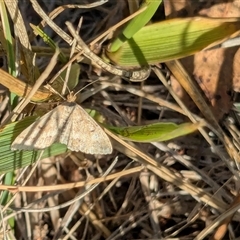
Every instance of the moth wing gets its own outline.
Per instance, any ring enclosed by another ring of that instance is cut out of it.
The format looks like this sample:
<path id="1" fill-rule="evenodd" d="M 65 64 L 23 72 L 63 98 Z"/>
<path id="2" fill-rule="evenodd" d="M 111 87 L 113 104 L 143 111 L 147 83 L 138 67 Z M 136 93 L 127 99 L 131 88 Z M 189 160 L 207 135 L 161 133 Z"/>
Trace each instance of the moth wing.
<path id="1" fill-rule="evenodd" d="M 67 114 L 63 114 L 64 110 L 64 106 L 60 105 L 43 116 L 28 127 L 16 137 L 11 146 L 11 150 L 39 150 L 44 149 L 50 146 L 59 139 L 59 136 L 66 121 L 68 117 Z"/>
<path id="2" fill-rule="evenodd" d="M 96 123 L 94 119 L 88 115 L 88 114 L 83 108 L 76 104 L 72 112 L 61 136 L 60 137 L 60 142 L 67 145 L 68 149 L 75 151 L 80 151 L 89 154 L 110 154 L 112 151 L 112 145 L 107 135 L 100 126 Z"/>

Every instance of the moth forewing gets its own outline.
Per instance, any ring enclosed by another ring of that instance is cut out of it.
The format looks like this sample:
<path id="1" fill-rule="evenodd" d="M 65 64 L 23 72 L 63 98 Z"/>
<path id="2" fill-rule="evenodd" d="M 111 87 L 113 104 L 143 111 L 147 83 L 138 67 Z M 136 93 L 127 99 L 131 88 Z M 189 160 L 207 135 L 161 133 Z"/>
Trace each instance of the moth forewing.
<path id="1" fill-rule="evenodd" d="M 32 124 L 28 127 L 16 137 L 11 146 L 12 151 L 13 150 L 41 150 L 46 148 L 52 145 L 56 140 L 58 131 L 57 126 L 58 119 L 56 117 L 52 117 L 53 112 L 51 110 L 50 112 L 46 114 Z"/>

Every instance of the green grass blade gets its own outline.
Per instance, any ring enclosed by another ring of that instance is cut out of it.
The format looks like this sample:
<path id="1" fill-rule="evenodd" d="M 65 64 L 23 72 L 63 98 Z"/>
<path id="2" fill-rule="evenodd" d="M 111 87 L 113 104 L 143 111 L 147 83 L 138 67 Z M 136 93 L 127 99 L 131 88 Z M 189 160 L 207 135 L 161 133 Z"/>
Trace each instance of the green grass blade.
<path id="1" fill-rule="evenodd" d="M 3 185 L 12 185 L 14 176 L 13 172 L 9 172 L 5 174 L 3 183 L 5 184 Z M 9 193 L 10 195 L 9 191 L 3 191 L 0 198 L 0 204 L 2 205 L 6 205 L 8 201 L 9 197 Z"/>
<path id="2" fill-rule="evenodd" d="M 109 127 L 107 128 L 121 137 L 126 140 L 137 142 L 146 142 L 144 143 L 150 142 L 165 141 L 186 135 L 193 132 L 197 130 L 200 125 L 199 123 L 194 124 L 192 123 L 184 123 L 179 125 L 169 122 L 171 123 L 158 123 L 147 125 L 142 126 L 122 127 Z"/>
<path id="3" fill-rule="evenodd" d="M 12 38 L 10 26 L 8 19 L 8 15 L 6 9 L 4 1 L 0 1 L 0 9 L 2 24 L 5 41 L 6 42 L 2 43 L 6 47 L 5 51 L 6 50 L 8 61 L 8 69 L 9 73 L 15 77 L 16 77 L 15 57 L 14 50 L 13 40 Z"/>
<path id="4" fill-rule="evenodd" d="M 36 36 L 39 35 L 47 45 L 55 51 L 58 47 L 56 43 L 43 31 L 37 26 L 34 25 L 30 23 L 30 25 L 32 28 Z M 68 61 L 66 56 L 60 51 L 59 55 L 59 59 L 62 63 L 66 63 Z"/>
<path id="5" fill-rule="evenodd" d="M 11 33 L 11 31 L 5 4 L 4 1 L 0 1 L 0 10 L 2 22 L 3 32 L 4 38 L 1 37 L 2 42 L 1 43 L 3 47 L 6 52 L 8 61 L 8 71 L 12 76 L 16 77 L 17 73 L 16 74 L 15 57 L 13 39 Z M 10 96 L 10 102 L 12 103 L 16 102 L 17 98 L 17 95 L 13 93 L 11 93 Z M 12 108 L 14 108 L 15 104 L 12 105 Z"/>
<path id="6" fill-rule="evenodd" d="M 146 7 L 147 5 L 147 9 L 143 12 L 138 15 L 129 22 L 126 26 L 122 32 L 112 43 L 109 49 L 110 52 L 114 52 L 118 50 L 122 45 L 123 43 L 129 39 L 143 27 L 149 22 L 161 3 L 163 1 L 161 0 L 146 0 L 141 4 L 140 9 Z"/>
<path id="7" fill-rule="evenodd" d="M 110 52 L 106 52 L 107 57 L 114 63 L 119 66 L 132 67 L 158 63 L 185 57 L 193 54 L 201 50 L 218 41 L 225 39 L 238 32 L 240 28 L 240 19 L 236 18 L 229 18 L 215 19 L 199 17 L 194 18 L 176 19 L 163 21 L 150 25 L 144 27 L 135 34 L 131 39 L 124 43 L 120 49 L 114 53 Z"/>
<path id="8" fill-rule="evenodd" d="M 2 1 L 0 3 L 0 10 L 2 23 L 4 38 L 4 44 L 2 41 L 2 46 L 5 46 L 5 50 L 7 54 L 8 64 L 8 71 L 12 76 L 16 77 L 17 73 L 16 72 L 15 57 L 13 39 L 11 34 L 10 23 L 9 25 L 8 15 L 6 10 L 5 3 L 6 2 Z M 12 169 L 8 171 L 4 177 L 4 184 L 8 184 L 8 185 L 12 184 L 14 176 Z M 3 191 L 1 195 L 0 202 L 1 205 L 5 205 L 8 202 L 10 194 L 8 191 Z M 10 106 L 14 107 L 18 96 L 11 92 L 10 97 L 10 102 L 13 104 Z M 10 222 L 12 222 L 12 218 Z"/>

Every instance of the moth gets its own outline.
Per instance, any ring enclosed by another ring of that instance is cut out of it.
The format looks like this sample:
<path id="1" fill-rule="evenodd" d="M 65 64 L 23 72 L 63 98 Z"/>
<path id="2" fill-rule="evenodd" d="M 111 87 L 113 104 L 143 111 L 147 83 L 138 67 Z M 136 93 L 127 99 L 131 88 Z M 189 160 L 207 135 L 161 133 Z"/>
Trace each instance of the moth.
<path id="1" fill-rule="evenodd" d="M 89 154 L 108 154 L 112 153 L 112 145 L 110 139 L 104 131 L 86 111 L 74 101 L 72 97 L 69 97 L 68 101 L 61 104 L 51 111 L 43 116 L 28 127 L 16 137 L 11 146 L 11 150 L 42 150 L 50 146 L 54 143 L 58 142 L 66 145 L 69 150 L 78 151 Z"/>

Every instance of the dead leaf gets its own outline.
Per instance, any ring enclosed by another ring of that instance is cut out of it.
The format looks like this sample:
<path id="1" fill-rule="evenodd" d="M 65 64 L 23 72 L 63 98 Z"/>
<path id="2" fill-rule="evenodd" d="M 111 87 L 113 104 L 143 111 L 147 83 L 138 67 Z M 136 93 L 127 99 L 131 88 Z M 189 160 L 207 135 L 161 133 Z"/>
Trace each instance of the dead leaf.
<path id="1" fill-rule="evenodd" d="M 234 48 L 209 50 L 197 53 L 193 56 L 181 59 L 181 62 L 185 68 L 196 81 L 213 107 L 213 111 L 217 119 L 221 119 L 223 115 L 228 113 L 232 105 L 231 96 L 231 90 L 240 91 L 240 70 L 239 65 L 240 53 L 237 47 Z M 164 0 L 165 12 L 168 18 L 181 17 L 188 17 L 200 15 L 210 17 L 239 17 L 240 13 L 240 4 L 239 0 L 229 1 L 220 0 L 216 1 L 203 1 L 205 2 L 184 0 L 174 1 Z M 172 86 L 174 90 L 178 95 L 187 105 L 191 110 L 193 106 L 186 93 L 176 81 L 172 80 Z"/>

